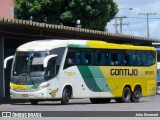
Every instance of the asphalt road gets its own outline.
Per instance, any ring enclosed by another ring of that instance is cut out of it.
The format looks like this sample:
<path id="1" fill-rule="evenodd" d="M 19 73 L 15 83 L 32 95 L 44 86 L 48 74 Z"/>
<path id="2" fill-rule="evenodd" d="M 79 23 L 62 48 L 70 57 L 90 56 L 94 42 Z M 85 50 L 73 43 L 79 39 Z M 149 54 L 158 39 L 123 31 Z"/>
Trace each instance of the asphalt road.
<path id="1" fill-rule="evenodd" d="M 157 115 L 158 113 L 158 117 L 154 116 L 153 120 L 158 119 L 159 116 L 160 118 L 160 95 L 156 95 L 154 96 L 146 97 L 142 97 L 138 103 L 116 103 L 113 99 L 110 103 L 104 104 L 91 104 L 90 100 L 88 99 L 74 99 L 70 100 L 68 105 L 62 105 L 61 106 L 60 101 L 53 101 L 55 102 L 49 101 L 43 101 L 38 103 L 40 104 L 36 105 L 31 105 L 30 102 L 20 103 L 22 102 L 17 103 L 5 104 L 1 104 L 0 107 L 1 114 L 6 111 L 11 112 L 25 113 L 26 112 L 36 113 L 40 113 L 42 117 L 47 116 L 47 114 L 50 118 L 47 119 L 51 119 L 51 117 L 50 116 L 54 117 L 58 117 L 60 119 L 64 119 L 66 116 L 67 118 L 72 117 L 74 117 L 69 119 L 71 120 L 76 118 L 75 117 L 81 118 L 82 120 L 81 116 L 88 120 L 89 119 L 90 120 L 93 116 L 95 120 L 98 116 L 99 117 L 104 120 L 107 116 L 112 117 L 112 120 L 116 120 L 117 116 L 125 118 L 122 120 L 126 120 L 126 117 L 131 117 L 132 120 L 135 116 L 136 118 L 137 119 L 140 117 L 146 117 L 146 116 L 141 116 L 142 115 L 147 114 L 152 114 Z M 150 118 L 152 117 L 147 116 L 148 119 L 148 117 Z M 60 118 L 60 117 L 64 117 L 64 118 Z M 138 116 L 135 115 L 140 115 Z"/>

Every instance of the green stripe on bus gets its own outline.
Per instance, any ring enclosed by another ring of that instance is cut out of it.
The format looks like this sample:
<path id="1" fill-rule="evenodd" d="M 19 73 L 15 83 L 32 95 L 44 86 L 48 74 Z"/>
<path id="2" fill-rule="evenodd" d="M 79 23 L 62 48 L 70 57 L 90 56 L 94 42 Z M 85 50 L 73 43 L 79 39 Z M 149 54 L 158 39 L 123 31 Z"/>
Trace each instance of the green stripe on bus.
<path id="1" fill-rule="evenodd" d="M 71 48 L 90 48 L 90 46 L 88 45 L 84 45 L 72 44 L 68 44 L 68 47 Z"/>
<path id="2" fill-rule="evenodd" d="M 84 81 L 89 89 L 92 91 L 97 92 L 102 92 L 102 90 L 100 89 L 95 81 L 95 80 L 89 68 L 87 67 L 89 66 L 77 66 L 84 80 Z"/>
<path id="3" fill-rule="evenodd" d="M 111 92 L 112 91 L 109 87 L 107 83 L 106 79 L 103 74 L 100 68 L 98 67 L 100 66 L 90 66 L 89 68 L 94 78 L 97 85 L 102 91 L 107 92 Z"/>
<path id="4" fill-rule="evenodd" d="M 32 88 L 35 89 L 39 87 L 40 84 L 35 84 L 37 85 L 32 85 L 31 89 Z"/>
<path id="5" fill-rule="evenodd" d="M 104 77 L 99 67 L 100 66 L 89 66 L 89 68 L 94 78 L 104 78 Z"/>

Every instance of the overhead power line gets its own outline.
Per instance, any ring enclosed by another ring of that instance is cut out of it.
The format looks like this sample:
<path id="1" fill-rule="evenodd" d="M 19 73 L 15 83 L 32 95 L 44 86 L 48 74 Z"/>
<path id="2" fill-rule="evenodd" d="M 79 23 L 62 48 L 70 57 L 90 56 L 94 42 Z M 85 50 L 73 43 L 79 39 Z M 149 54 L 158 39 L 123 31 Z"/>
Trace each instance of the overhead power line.
<path id="1" fill-rule="evenodd" d="M 138 17 L 127 17 L 125 18 L 129 18 L 142 19 L 147 19 L 148 18 Z M 149 18 L 148 19 L 153 19 L 160 19 L 160 18 Z"/>

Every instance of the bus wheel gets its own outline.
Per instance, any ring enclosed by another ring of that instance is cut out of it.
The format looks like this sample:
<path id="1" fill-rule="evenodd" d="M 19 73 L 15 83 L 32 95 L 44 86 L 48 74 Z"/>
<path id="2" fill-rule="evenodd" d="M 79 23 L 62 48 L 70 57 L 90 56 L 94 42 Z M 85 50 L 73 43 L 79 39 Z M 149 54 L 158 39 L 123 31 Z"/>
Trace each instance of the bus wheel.
<path id="1" fill-rule="evenodd" d="M 122 97 L 122 102 L 125 103 L 129 102 L 131 98 L 131 92 L 130 88 L 126 86 L 123 90 Z"/>
<path id="2" fill-rule="evenodd" d="M 137 86 L 132 94 L 131 98 L 131 102 L 139 102 L 139 100 L 141 96 L 141 92 L 139 88 Z"/>
<path id="3" fill-rule="evenodd" d="M 37 105 L 38 104 L 38 100 L 30 100 L 32 105 Z"/>
<path id="4" fill-rule="evenodd" d="M 69 93 L 69 89 L 65 88 L 63 91 L 61 101 L 62 106 L 63 105 L 67 105 L 71 96 L 70 91 Z"/>

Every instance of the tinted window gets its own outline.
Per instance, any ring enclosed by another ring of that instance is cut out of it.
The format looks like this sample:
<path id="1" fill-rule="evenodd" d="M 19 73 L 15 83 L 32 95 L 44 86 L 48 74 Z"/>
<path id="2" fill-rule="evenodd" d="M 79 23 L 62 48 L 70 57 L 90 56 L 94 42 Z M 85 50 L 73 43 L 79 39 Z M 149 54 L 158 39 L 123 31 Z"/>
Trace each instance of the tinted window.
<path id="1" fill-rule="evenodd" d="M 65 62 L 65 67 L 63 68 L 66 68 L 70 66 L 76 65 L 80 65 L 97 66 L 106 66 L 104 65 L 111 66 L 149 66 L 154 64 L 155 62 L 155 52 L 153 51 L 135 50 L 121 50 L 103 49 L 87 49 L 82 48 L 74 49 L 69 48 Z"/>

